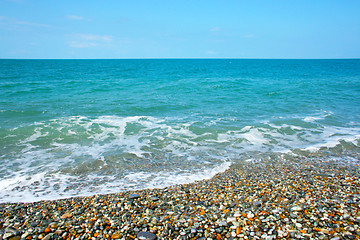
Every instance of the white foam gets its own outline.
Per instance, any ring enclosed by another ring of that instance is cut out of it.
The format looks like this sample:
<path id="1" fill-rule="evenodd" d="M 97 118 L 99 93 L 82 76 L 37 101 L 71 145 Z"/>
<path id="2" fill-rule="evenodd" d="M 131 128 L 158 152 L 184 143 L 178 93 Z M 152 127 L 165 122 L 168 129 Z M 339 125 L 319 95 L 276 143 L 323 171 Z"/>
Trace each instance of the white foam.
<path id="1" fill-rule="evenodd" d="M 317 115 L 296 118 L 297 125 L 293 125 L 285 119 L 281 119 L 281 124 L 276 121 L 265 121 L 238 126 L 234 120 L 218 119 L 200 123 L 202 128 L 210 128 L 208 132 L 197 134 L 191 130 L 192 125 L 198 126 L 199 122 L 176 119 L 165 119 L 143 116 L 124 117 L 112 116 L 102 116 L 95 118 L 77 116 L 37 123 L 30 127 L 35 130 L 21 139 L 17 145 L 18 151 L 11 153 L 11 162 L 8 155 L 2 153 L 1 158 L 3 162 L 1 169 L 8 172 L 7 177 L 0 180 L 0 201 L 31 201 L 101 193 L 107 193 L 142 188 L 162 187 L 180 183 L 187 183 L 198 180 L 209 178 L 220 171 L 224 171 L 231 163 L 226 159 L 235 159 L 247 152 L 277 152 L 290 153 L 294 149 L 302 149 L 312 151 L 316 151 L 323 147 L 334 147 L 342 140 L 354 142 L 360 138 L 360 129 L 356 123 L 348 127 L 338 127 L 322 125 L 319 121 L 314 124 L 306 124 L 305 122 L 321 120 Z M 114 166 L 131 167 L 132 174 L 124 169 L 113 169 L 115 173 L 106 175 L 102 172 Z M 146 164 L 155 165 L 159 162 L 163 165 L 163 172 L 160 168 L 153 172 L 145 172 Z M 93 162 L 97 163 L 89 170 L 84 169 L 80 176 L 76 175 L 76 170 Z M 226 124 L 221 128 L 217 129 L 215 124 L 223 122 L 231 125 L 228 129 Z M 39 145 L 41 141 L 34 141 L 45 137 L 47 144 L 43 146 Z M 49 187 L 57 184 L 61 185 L 59 189 Z M 39 186 L 30 185 L 36 181 L 40 182 Z M 179 170 L 174 170 L 173 166 L 179 166 Z M 10 133 L 16 136 L 16 129 Z M 79 188 L 73 185 L 79 182 Z M 65 190 L 69 185 L 73 188 Z M 31 176 L 31 181 L 26 180 Z"/>
<path id="2" fill-rule="evenodd" d="M 318 121 L 318 120 L 322 120 L 329 116 L 333 115 L 333 112 L 327 111 L 320 111 L 315 114 L 316 115 L 311 116 L 307 116 L 303 117 L 303 121 L 308 122 L 313 122 L 311 123 Z"/>
<path id="3" fill-rule="evenodd" d="M 264 132 L 259 130 L 264 130 L 260 128 L 260 129 L 253 128 L 248 131 L 248 132 L 240 134 L 238 135 L 241 137 L 242 137 L 251 144 L 254 145 L 262 145 L 268 143 L 268 138 L 267 140 L 264 136 Z"/>
<path id="4" fill-rule="evenodd" d="M 62 198 L 67 198 L 77 196 L 88 196 L 96 194 L 100 194 L 115 193 L 127 190 L 134 190 L 150 188 L 162 188 L 177 184 L 184 184 L 213 177 L 217 173 L 222 172 L 229 168 L 231 162 L 225 162 L 211 168 L 205 168 L 199 171 L 177 172 L 160 172 L 156 173 L 142 172 L 131 173 L 120 179 L 116 179 L 112 177 L 95 175 L 90 175 L 86 178 L 91 182 L 99 181 L 102 183 L 99 186 L 86 184 L 80 188 L 64 190 L 70 183 L 75 184 L 82 180 L 72 176 L 55 174 L 47 176 L 43 173 L 32 175 L 30 180 L 25 176 L 19 176 L 9 179 L 0 180 L 0 192 L 10 193 L 0 196 L 0 202 L 31 202 L 43 200 L 50 200 Z M 56 183 L 59 189 L 55 190 L 52 188 Z M 14 191 L 14 188 L 24 188 L 20 191 Z M 36 182 L 36 188 L 34 185 Z"/>

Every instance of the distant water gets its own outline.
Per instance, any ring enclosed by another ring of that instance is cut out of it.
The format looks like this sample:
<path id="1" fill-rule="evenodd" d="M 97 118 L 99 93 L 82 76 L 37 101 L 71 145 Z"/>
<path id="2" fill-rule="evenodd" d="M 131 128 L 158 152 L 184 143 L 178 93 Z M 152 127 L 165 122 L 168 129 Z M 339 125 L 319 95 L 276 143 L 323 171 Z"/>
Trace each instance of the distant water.
<path id="1" fill-rule="evenodd" d="M 301 155 L 321 158 L 325 160 L 359 161 L 360 149 L 360 60 L 215 60 L 0 60 L 0 202 L 32 201 L 117 192 L 127 190 L 161 187 L 208 178 L 228 168 L 232 162 L 274 157 L 289 158 Z"/>

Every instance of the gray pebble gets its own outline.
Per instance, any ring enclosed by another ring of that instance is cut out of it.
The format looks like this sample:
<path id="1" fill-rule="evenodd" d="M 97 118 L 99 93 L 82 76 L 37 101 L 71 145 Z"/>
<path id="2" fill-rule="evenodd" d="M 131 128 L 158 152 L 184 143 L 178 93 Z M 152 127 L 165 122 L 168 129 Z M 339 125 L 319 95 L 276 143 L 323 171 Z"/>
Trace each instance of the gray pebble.
<path id="1" fill-rule="evenodd" d="M 138 194 L 129 194 L 129 199 L 136 199 L 140 197 L 140 195 Z"/>
<path id="2" fill-rule="evenodd" d="M 137 238 L 140 240 L 153 240 L 157 239 L 157 236 L 155 234 L 148 232 L 140 232 L 137 234 Z"/>

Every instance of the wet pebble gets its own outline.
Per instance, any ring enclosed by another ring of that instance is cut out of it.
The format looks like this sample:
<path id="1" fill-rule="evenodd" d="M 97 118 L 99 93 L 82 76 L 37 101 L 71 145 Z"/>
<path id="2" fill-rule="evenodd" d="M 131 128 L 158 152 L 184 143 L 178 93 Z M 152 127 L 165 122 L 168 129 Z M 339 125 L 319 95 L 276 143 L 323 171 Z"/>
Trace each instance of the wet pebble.
<path id="1" fill-rule="evenodd" d="M 129 194 L 129 199 L 135 199 L 140 198 L 140 195 L 138 194 Z"/>
<path id="2" fill-rule="evenodd" d="M 0 204 L 0 235 L 7 240 L 14 237 L 18 239 L 160 239 L 282 239 L 290 238 L 297 239 L 357 239 L 360 234 L 360 198 L 359 191 L 360 175 L 357 168 L 344 165 L 340 168 L 336 163 L 326 162 L 317 162 L 307 159 L 297 159 L 287 161 L 277 160 L 267 160 L 251 163 L 240 162 L 225 172 L 218 174 L 210 179 L 183 185 L 176 185 L 162 189 L 149 189 L 133 192 L 64 199 L 31 203 L 13 203 Z"/>
<path id="3" fill-rule="evenodd" d="M 140 240 L 153 240 L 157 239 L 157 236 L 155 234 L 148 232 L 140 232 L 137 234 L 137 238 Z"/>

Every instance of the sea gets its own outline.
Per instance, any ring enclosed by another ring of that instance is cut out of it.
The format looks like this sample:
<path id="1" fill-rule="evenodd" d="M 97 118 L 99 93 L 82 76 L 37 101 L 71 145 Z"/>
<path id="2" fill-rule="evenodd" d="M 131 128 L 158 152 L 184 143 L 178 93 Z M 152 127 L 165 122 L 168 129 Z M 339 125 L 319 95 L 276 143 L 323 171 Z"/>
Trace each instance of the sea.
<path id="1" fill-rule="evenodd" d="M 149 188 L 160 188 L 207 179 L 239 162 L 260 161 L 264 159 L 280 159 L 284 161 L 295 158 L 307 160 L 334 161 L 349 164 L 358 169 L 360 157 L 360 59 L 322 60 L 214 59 L 138 59 L 84 60 L 28 60 L 0 59 L 0 202 L 29 202 L 112 193 Z"/>

